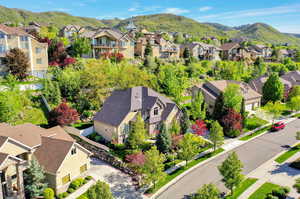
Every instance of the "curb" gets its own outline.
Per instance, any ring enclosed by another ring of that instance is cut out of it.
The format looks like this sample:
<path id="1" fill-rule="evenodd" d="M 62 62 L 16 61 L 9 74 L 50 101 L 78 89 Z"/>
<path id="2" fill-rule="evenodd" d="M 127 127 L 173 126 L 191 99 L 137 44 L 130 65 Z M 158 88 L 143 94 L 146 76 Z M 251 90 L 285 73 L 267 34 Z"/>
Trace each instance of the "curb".
<path id="1" fill-rule="evenodd" d="M 215 156 L 204 161 L 192 167 L 186 171 L 176 177 L 162 187 L 155 193 L 150 197 L 148 198 L 153 199 L 154 199 L 166 190 L 173 185 L 182 178 L 189 173 L 197 168 L 210 161 L 213 160 L 218 157 L 235 149 L 257 138 L 267 133 L 268 131 L 265 132 L 260 134 L 246 141 L 244 141 L 239 145 L 227 151 L 226 150 L 220 153 Z M 290 123 L 298 119 L 296 118 L 291 118 L 291 120 L 285 123 Z"/>

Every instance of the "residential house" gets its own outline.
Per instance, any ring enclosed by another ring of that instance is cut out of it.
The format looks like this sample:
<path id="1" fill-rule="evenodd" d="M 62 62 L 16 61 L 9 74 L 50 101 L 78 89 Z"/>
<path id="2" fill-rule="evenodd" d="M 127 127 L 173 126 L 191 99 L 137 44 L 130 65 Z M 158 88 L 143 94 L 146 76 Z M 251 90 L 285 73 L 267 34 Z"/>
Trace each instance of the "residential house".
<path id="1" fill-rule="evenodd" d="M 22 29 L 17 27 L 11 27 L 1 24 L 0 25 L 0 74 L 6 74 L 8 69 L 3 63 L 3 59 L 5 58 L 6 54 L 10 49 L 17 48 L 21 49 L 29 58 L 29 63 L 28 74 L 42 78 L 46 74 L 48 67 L 48 47 L 47 43 L 41 43 L 38 41 L 31 35 L 27 33 Z"/>
<path id="2" fill-rule="evenodd" d="M 60 31 L 60 36 L 68 38 L 68 39 L 72 39 L 73 35 L 76 34 L 82 34 L 85 30 L 85 28 L 78 25 L 66 25 L 68 26 L 64 26 Z"/>
<path id="3" fill-rule="evenodd" d="M 261 94 L 263 94 L 263 87 L 265 83 L 268 79 L 269 76 L 267 75 L 263 75 L 259 77 L 250 81 L 249 84 L 252 89 Z M 285 92 L 289 92 L 289 91 L 292 87 L 293 86 L 291 82 L 287 80 L 282 78 L 281 76 L 280 78 L 279 78 L 282 83 L 284 86 Z"/>
<path id="4" fill-rule="evenodd" d="M 23 26 L 22 29 L 28 33 L 32 32 L 36 32 L 39 33 L 41 28 L 41 24 L 38 23 L 33 21 L 34 22 L 31 22 L 27 25 L 29 26 Z"/>
<path id="5" fill-rule="evenodd" d="M 272 56 L 272 48 L 269 47 L 265 45 L 257 44 L 256 45 L 252 45 L 249 47 L 250 49 L 255 51 L 256 52 L 258 57 L 261 57 L 265 59 L 270 59 Z"/>
<path id="6" fill-rule="evenodd" d="M 189 49 L 191 56 L 197 59 L 202 60 L 221 60 L 219 54 L 220 56 L 220 53 L 221 49 L 213 45 L 208 44 L 200 42 L 194 42 L 190 43 L 181 45 L 180 50 L 180 56 L 183 57 L 184 50 L 187 48 Z"/>
<path id="7" fill-rule="evenodd" d="M 240 61 L 241 60 L 249 59 L 251 58 L 251 54 L 248 49 L 247 49 L 243 47 L 238 43 L 233 43 L 233 42 L 231 43 L 226 43 L 224 44 L 220 47 L 221 51 L 221 55 L 224 60 Z"/>
<path id="8" fill-rule="evenodd" d="M 66 191 L 71 181 L 84 174 L 90 167 L 90 158 L 91 153 L 78 144 L 60 127 L 55 127 L 50 129 L 46 129 L 30 124 L 25 124 L 13 126 L 3 123 L 0 126 L 0 176 L 1 174 L 0 182 L 2 186 L 0 186 L 0 198 L 5 198 L 12 197 L 18 199 L 25 199 L 24 192 L 24 184 L 23 173 L 28 167 L 30 162 L 34 157 L 43 166 L 46 173 L 46 181 L 51 188 L 55 189 L 56 193 L 60 193 Z"/>
<path id="9" fill-rule="evenodd" d="M 297 71 L 291 71 L 281 76 L 280 78 L 289 82 L 290 82 L 291 86 L 293 87 L 297 85 L 300 86 L 300 71 L 296 70 Z"/>
<path id="10" fill-rule="evenodd" d="M 136 115 L 140 112 L 145 122 L 149 135 L 155 135 L 161 124 L 164 123 L 169 127 L 174 120 L 178 120 L 181 114 L 181 111 L 173 101 L 149 88 L 140 86 L 123 90 L 115 90 L 112 94 L 104 103 L 102 109 L 94 116 L 94 130 L 105 139 L 109 141 L 114 141 L 118 143 L 124 143 L 130 131 L 130 123 L 136 119 Z"/>
<path id="11" fill-rule="evenodd" d="M 283 57 L 281 58 L 294 58 L 296 52 L 294 50 L 284 49 L 280 49 L 279 51 L 279 55 Z"/>
<path id="12" fill-rule="evenodd" d="M 247 83 L 230 80 L 219 80 L 215 81 L 211 81 L 204 83 L 198 85 L 193 87 L 193 93 L 201 91 L 203 93 L 205 101 L 208 106 L 208 112 L 213 113 L 215 105 L 217 98 L 221 95 L 219 94 L 224 93 L 228 85 L 232 84 L 236 84 L 240 86 L 241 93 L 245 102 L 245 110 L 248 111 L 254 110 L 255 108 L 260 107 L 261 103 L 261 94 L 258 93 L 250 87 Z"/>
<path id="13" fill-rule="evenodd" d="M 117 30 L 108 28 L 103 28 L 93 31 L 86 31 L 81 34 L 82 37 L 90 38 L 92 42 L 92 53 L 91 57 L 95 58 L 99 58 L 105 53 L 119 53 L 123 54 L 125 58 L 134 58 L 134 40 L 127 34 L 125 34 Z"/>

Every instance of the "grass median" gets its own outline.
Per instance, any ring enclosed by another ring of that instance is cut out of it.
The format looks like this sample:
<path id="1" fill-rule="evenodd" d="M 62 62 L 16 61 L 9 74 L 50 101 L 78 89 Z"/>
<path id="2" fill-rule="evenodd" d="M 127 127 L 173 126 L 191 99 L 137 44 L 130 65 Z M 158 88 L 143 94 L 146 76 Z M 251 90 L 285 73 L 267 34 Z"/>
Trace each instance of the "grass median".
<path id="1" fill-rule="evenodd" d="M 284 162 L 297 153 L 300 152 L 300 144 L 297 145 L 293 147 L 289 150 L 281 155 L 275 159 L 276 162 L 281 164 L 282 163 Z"/>
<path id="2" fill-rule="evenodd" d="M 219 149 L 218 149 L 214 152 L 209 153 L 205 155 L 204 156 L 197 159 L 191 161 L 185 166 L 178 169 L 172 173 L 167 175 L 164 179 L 156 183 L 156 186 L 151 188 L 146 191 L 146 194 L 153 194 L 157 191 L 162 187 L 181 174 L 194 166 L 224 151 L 225 150 L 221 148 Z"/>
<path id="3" fill-rule="evenodd" d="M 252 185 L 256 182 L 257 182 L 258 179 L 252 178 L 247 178 L 247 179 L 243 181 L 241 185 L 234 190 L 234 194 L 231 196 L 227 196 L 226 199 L 238 199 L 239 196 L 243 193 Z"/>
<path id="4" fill-rule="evenodd" d="M 249 198 L 250 199 L 265 199 L 267 195 L 267 194 L 273 192 L 271 191 L 280 187 L 279 185 L 278 185 L 267 182 L 268 183 L 265 183 L 252 194 Z"/>
<path id="5" fill-rule="evenodd" d="M 266 127 L 265 127 L 252 133 L 241 138 L 238 140 L 245 141 L 246 141 L 263 133 L 265 133 L 265 132 L 270 130 L 271 129 L 271 125 Z"/>

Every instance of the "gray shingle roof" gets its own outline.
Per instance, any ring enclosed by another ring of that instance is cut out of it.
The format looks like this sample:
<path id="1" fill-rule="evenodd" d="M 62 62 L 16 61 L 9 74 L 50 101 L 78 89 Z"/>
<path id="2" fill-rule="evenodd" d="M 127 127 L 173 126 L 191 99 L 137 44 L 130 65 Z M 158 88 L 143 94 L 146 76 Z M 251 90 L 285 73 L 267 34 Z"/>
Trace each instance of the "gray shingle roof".
<path id="1" fill-rule="evenodd" d="M 145 111 L 151 109 L 154 104 L 155 104 L 157 100 L 161 101 L 165 107 L 165 109 L 162 115 L 162 119 L 166 118 L 176 105 L 175 103 L 166 97 L 163 96 L 151 89 L 146 87 L 137 87 L 131 88 L 124 90 L 117 90 L 113 92 L 111 96 L 107 98 L 107 99 L 103 105 L 102 109 L 95 115 L 94 120 L 109 124 L 113 126 L 118 126 L 129 112 L 140 111 L 144 112 Z"/>

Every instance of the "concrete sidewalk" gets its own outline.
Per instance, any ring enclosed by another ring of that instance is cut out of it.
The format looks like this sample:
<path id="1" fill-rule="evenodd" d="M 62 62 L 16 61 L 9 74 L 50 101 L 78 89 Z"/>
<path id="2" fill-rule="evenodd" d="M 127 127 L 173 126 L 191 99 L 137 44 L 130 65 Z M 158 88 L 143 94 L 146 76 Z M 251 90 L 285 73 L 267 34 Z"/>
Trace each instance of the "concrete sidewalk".
<path id="1" fill-rule="evenodd" d="M 255 178 L 260 179 L 245 191 L 239 198 L 240 199 L 248 199 L 251 195 L 253 193 L 262 185 L 266 182 L 269 182 L 283 186 L 287 186 L 291 188 L 291 191 L 289 195 L 292 198 L 296 199 L 298 198 L 300 194 L 296 192 L 296 191 L 293 187 L 297 178 L 300 178 L 300 174 L 299 170 L 295 169 L 292 168 L 288 166 L 289 164 L 300 157 L 300 153 L 297 153 L 282 164 L 280 164 L 274 161 L 282 153 L 268 161 L 264 164 L 259 167 L 249 174 L 247 177 Z"/>

